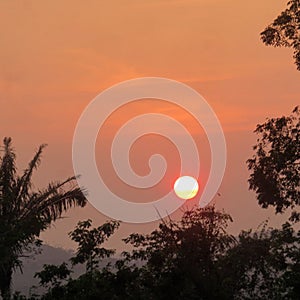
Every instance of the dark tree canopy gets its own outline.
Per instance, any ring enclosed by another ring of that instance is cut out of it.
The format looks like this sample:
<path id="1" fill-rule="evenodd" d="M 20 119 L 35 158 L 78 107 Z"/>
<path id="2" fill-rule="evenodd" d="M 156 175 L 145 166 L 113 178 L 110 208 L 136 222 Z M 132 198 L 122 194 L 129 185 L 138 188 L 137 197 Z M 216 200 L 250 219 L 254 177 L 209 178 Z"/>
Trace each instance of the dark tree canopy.
<path id="1" fill-rule="evenodd" d="M 158 229 L 147 235 L 136 234 L 132 234 L 123 241 L 131 245 L 135 248 L 131 254 L 124 253 L 123 255 L 130 261 L 141 260 L 146 262 L 142 269 L 143 279 L 142 285 L 149 283 L 148 299 L 231 299 L 232 294 L 224 287 L 218 288 L 224 284 L 224 279 L 221 273 L 221 269 L 220 262 L 223 258 L 227 250 L 235 244 L 235 238 L 226 231 L 228 223 L 232 221 L 231 217 L 226 213 L 218 211 L 213 207 L 210 206 L 203 209 L 198 208 L 189 211 L 185 211 L 180 221 L 169 220 L 161 222 Z"/>
<path id="2" fill-rule="evenodd" d="M 288 8 L 282 12 L 261 34 L 262 41 L 267 45 L 270 45 L 276 47 L 286 47 L 293 48 L 294 52 L 294 57 L 297 68 L 300 72 L 300 0 L 292 0 L 288 2 Z"/>
<path id="3" fill-rule="evenodd" d="M 234 296 L 232 299 L 246 300 L 257 299 L 263 299 L 267 300 L 272 299 L 299 299 L 300 291 L 300 247 L 300 231 L 296 232 L 289 223 L 283 224 L 281 229 L 275 229 L 267 227 L 266 221 L 261 228 L 255 231 L 251 230 L 241 232 L 238 237 L 238 242 L 227 253 L 224 259 L 222 267 L 224 271 L 223 275 Z"/>
<path id="4" fill-rule="evenodd" d="M 277 118 L 268 119 L 265 123 L 258 125 L 255 132 L 258 136 L 257 143 L 253 148 L 255 151 L 254 157 L 247 161 L 249 170 L 252 171 L 249 181 L 249 187 L 257 193 L 258 201 L 263 208 L 270 206 L 274 206 L 277 213 L 282 213 L 288 208 L 299 208 L 300 200 L 300 114 L 299 109 L 297 106 L 290 116 Z M 295 219 L 299 218 L 299 214 L 295 211 L 292 216 Z"/>
<path id="5" fill-rule="evenodd" d="M 291 224 L 286 223 L 279 229 L 274 229 L 267 227 L 267 221 L 255 231 L 251 230 L 241 232 L 236 238 L 227 233 L 227 225 L 232 219 L 227 213 L 217 211 L 213 206 L 184 212 L 181 220 L 162 220 L 158 228 L 148 234 L 132 234 L 123 240 L 132 246 L 131 251 L 127 252 L 112 265 L 113 260 L 104 267 L 89 268 L 87 272 L 75 279 L 70 278 L 70 271 L 65 264 L 58 266 L 45 266 L 43 271 L 37 274 L 41 284 L 49 287 L 48 292 L 39 298 L 30 298 L 30 300 L 52 300 L 56 299 L 65 300 L 88 300 L 92 299 L 115 300 L 167 300 L 171 299 L 184 300 L 222 300 L 283 299 L 298 300 L 300 291 L 300 231 L 296 232 Z M 104 239 L 97 240 L 95 233 L 99 232 L 107 238 L 111 235 L 119 224 L 115 222 L 108 222 L 97 228 L 90 228 L 92 222 L 88 221 L 80 222 L 71 236 L 79 245 L 75 257 L 80 257 L 79 263 L 87 263 L 91 257 L 94 261 L 103 258 L 103 250 L 98 251 Z"/>
<path id="6" fill-rule="evenodd" d="M 91 228 L 92 224 L 92 220 L 88 219 L 88 220 L 79 222 L 76 227 L 74 231 L 70 232 L 69 235 L 73 241 L 75 241 L 78 245 L 76 253 L 76 256 L 71 259 L 72 265 L 81 264 L 86 263 L 86 268 L 87 272 L 91 272 L 98 267 L 99 260 L 109 257 L 115 253 L 115 250 L 111 249 L 107 249 L 102 246 L 103 243 L 108 240 L 111 235 L 119 228 L 119 222 L 115 221 L 111 221 L 107 222 L 100 226 L 96 228 Z"/>

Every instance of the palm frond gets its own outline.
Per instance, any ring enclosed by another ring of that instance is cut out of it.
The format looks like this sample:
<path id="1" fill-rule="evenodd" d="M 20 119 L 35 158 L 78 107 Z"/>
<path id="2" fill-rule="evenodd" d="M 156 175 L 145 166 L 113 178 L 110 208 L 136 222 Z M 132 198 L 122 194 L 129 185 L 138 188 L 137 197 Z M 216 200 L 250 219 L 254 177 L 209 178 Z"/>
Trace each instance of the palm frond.
<path id="1" fill-rule="evenodd" d="M 32 176 L 35 169 L 40 165 L 42 152 L 47 145 L 41 145 L 38 149 L 33 158 L 29 163 L 22 176 L 17 176 L 17 171 L 15 162 L 16 156 L 11 143 L 11 138 L 4 138 L 3 154 L 0 158 L 0 291 L 2 296 L 6 293 L 10 294 L 10 288 L 12 271 L 17 267 L 22 268 L 20 259 L 26 251 L 30 251 L 32 245 L 37 244 L 40 233 L 49 227 L 52 222 L 62 217 L 62 214 L 72 207 L 78 206 L 83 207 L 87 202 L 85 194 L 76 184 L 76 176 L 71 177 L 62 182 L 50 183 L 46 189 L 34 191 L 32 185 Z M 6 282 L 2 281 L 4 277 L 8 280 Z"/>
<path id="2" fill-rule="evenodd" d="M 34 170 L 37 169 L 41 162 L 41 157 L 43 150 L 47 145 L 46 144 L 42 144 L 38 149 L 33 158 L 29 163 L 27 168 L 24 172 L 22 176 L 17 180 L 16 192 L 17 194 L 16 196 L 20 202 L 23 198 L 27 196 L 29 191 L 32 186 L 31 179 L 32 179 L 32 175 Z"/>
<path id="3" fill-rule="evenodd" d="M 0 200 L 0 215 L 2 215 L 9 211 L 13 204 L 14 194 L 14 189 L 16 181 L 15 176 L 16 178 L 16 167 L 15 162 L 16 156 L 11 145 L 11 138 L 6 137 L 3 141 L 4 145 L 4 153 L 1 159 L 0 170 L 0 191 L 1 195 Z"/>
<path id="4" fill-rule="evenodd" d="M 45 210 L 47 205 L 57 205 L 57 213 L 60 217 L 62 210 L 60 214 L 60 205 L 64 205 L 62 206 L 67 208 L 63 210 L 65 210 L 66 210 L 70 207 L 75 206 L 79 206 L 83 207 L 86 203 L 86 199 L 83 192 L 79 189 L 71 186 L 68 190 L 68 192 L 63 191 L 67 183 L 71 184 L 75 181 L 76 177 L 74 176 L 69 178 L 62 182 L 54 183 L 50 183 L 47 188 L 36 193 L 32 193 L 30 200 L 25 202 L 18 219 L 20 221 L 29 218 L 33 211 L 35 213 Z M 56 214 L 52 213 L 56 220 L 57 219 Z M 61 196 L 61 204 L 59 200 Z M 53 206 L 51 210 L 55 210 Z M 66 201 L 68 204 L 67 206 Z"/>

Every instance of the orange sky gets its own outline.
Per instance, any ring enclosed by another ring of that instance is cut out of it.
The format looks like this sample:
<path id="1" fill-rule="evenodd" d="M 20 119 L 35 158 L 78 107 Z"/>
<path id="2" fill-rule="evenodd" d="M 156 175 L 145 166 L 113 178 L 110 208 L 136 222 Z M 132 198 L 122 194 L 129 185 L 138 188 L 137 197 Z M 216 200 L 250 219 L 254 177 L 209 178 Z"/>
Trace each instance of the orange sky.
<path id="1" fill-rule="evenodd" d="M 216 206 L 230 212 L 235 220 L 232 231 L 236 233 L 240 228 L 255 227 L 268 216 L 272 216 L 272 211 L 259 209 L 253 194 L 247 191 L 247 172 L 245 162 L 251 154 L 251 148 L 256 138 L 251 132 L 257 123 L 262 122 L 265 118 L 287 114 L 299 103 L 300 90 L 299 85 L 300 75 L 293 63 L 291 50 L 266 47 L 260 42 L 259 34 L 284 7 L 286 1 L 262 0 L 245 1 L 235 0 L 171 0 L 67 1 L 1 0 L 0 5 L 0 136 L 12 136 L 19 158 L 19 163 L 21 170 L 38 144 L 49 143 L 40 171 L 35 178 L 37 186 L 41 186 L 51 180 L 62 179 L 72 174 L 71 148 L 74 129 L 84 107 L 100 92 L 111 85 L 127 79 L 145 76 L 167 77 L 186 83 L 203 95 L 216 112 L 224 128 L 228 147 L 228 160 L 226 173 Z M 43 235 L 47 242 L 67 247 L 71 245 L 66 239 L 66 232 L 71 230 L 78 219 L 94 218 L 96 225 L 108 219 L 89 206 L 85 209 L 69 212 L 69 219 L 58 222 L 54 228 Z M 145 225 L 123 225 L 116 238 L 133 231 L 144 231 L 156 227 L 156 223 Z M 279 224 L 280 218 L 272 218 L 274 224 Z"/>

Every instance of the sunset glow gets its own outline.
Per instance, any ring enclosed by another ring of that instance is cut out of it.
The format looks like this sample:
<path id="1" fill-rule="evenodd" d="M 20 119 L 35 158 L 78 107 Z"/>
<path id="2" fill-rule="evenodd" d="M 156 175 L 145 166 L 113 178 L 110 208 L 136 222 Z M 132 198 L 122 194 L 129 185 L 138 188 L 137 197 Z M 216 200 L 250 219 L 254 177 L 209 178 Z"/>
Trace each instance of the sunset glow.
<path id="1" fill-rule="evenodd" d="M 1 63 L 0 82 L 1 104 L 0 117 L 1 139 L 5 136 L 11 136 L 17 150 L 19 168 L 24 169 L 35 148 L 42 143 L 48 143 L 39 175 L 35 179 L 35 187 L 42 188 L 50 181 L 61 180 L 74 174 L 72 162 L 72 141 L 77 122 L 84 109 L 100 92 L 122 81 L 148 76 L 163 77 L 182 82 L 193 88 L 203 96 L 218 116 L 226 138 L 227 148 L 227 168 L 220 192 L 223 196 L 215 198 L 217 207 L 228 211 L 235 221 L 231 231 L 237 235 L 241 228 L 257 227 L 257 219 L 262 221 L 270 217 L 270 211 L 258 208 L 254 193 L 248 191 L 247 181 L 249 176 L 245 161 L 251 156 L 256 137 L 253 132 L 257 124 L 262 123 L 265 119 L 289 114 L 294 107 L 299 104 L 300 93 L 299 86 L 300 74 L 293 63 L 291 49 L 267 47 L 260 41 L 260 33 L 286 6 L 286 1 L 244 1 L 232 0 L 220 1 L 209 0 L 102 1 L 38 1 L 28 0 L 24 1 L 0 1 L 0 31 L 1 38 L 0 57 Z M 149 161 L 153 154 L 160 154 L 166 161 L 166 174 L 158 184 L 144 193 L 135 191 L 124 184 L 107 165 L 111 162 L 102 156 L 110 153 L 111 136 L 128 120 L 144 113 L 166 114 L 184 124 L 198 147 L 201 166 L 200 173 L 194 176 L 201 179 L 201 194 L 209 178 L 211 168 L 210 145 L 203 128 L 195 123 L 187 111 L 162 103 L 156 106 L 155 99 L 147 99 L 134 105 L 126 106 L 114 112 L 99 132 L 95 154 L 98 168 L 103 165 L 107 175 L 106 185 L 114 187 L 115 192 L 124 200 L 138 203 L 154 201 L 174 190 L 173 184 L 181 170 L 180 155 L 170 141 L 151 134 L 137 140 L 130 151 L 129 160 L 134 172 L 139 176 L 148 176 L 151 172 Z M 57 222 L 55 227 L 42 234 L 42 239 L 49 244 L 70 248 L 74 246 L 66 237 L 79 220 L 90 218 L 101 224 L 108 218 L 88 204 L 84 209 L 71 210 L 66 219 Z M 121 230 L 123 235 L 135 231 L 130 224 L 124 223 Z M 154 222 L 141 226 L 141 231 L 148 232 L 156 226 Z M 169 136 L 182 137 L 173 126 L 168 126 Z M 156 122 L 151 130 L 166 128 L 166 123 Z M 112 248 L 119 248 L 121 243 L 115 239 Z M 201 113 L 196 104 L 192 112 L 196 114 Z M 187 174 L 193 164 L 192 160 L 185 169 Z M 175 219 L 180 215 L 179 211 L 171 216 Z"/>

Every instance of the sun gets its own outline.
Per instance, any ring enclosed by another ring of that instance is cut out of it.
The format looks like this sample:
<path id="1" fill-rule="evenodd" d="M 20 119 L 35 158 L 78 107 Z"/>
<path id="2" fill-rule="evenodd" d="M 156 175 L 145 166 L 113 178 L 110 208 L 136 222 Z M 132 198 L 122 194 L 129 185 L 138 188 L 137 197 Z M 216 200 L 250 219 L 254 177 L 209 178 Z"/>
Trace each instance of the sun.
<path id="1" fill-rule="evenodd" d="M 182 199 L 186 199 L 185 200 L 194 198 L 198 192 L 199 188 L 198 182 L 197 181 L 194 177 L 188 176 L 182 176 L 177 179 L 174 185 L 174 190 L 177 196 Z"/>

